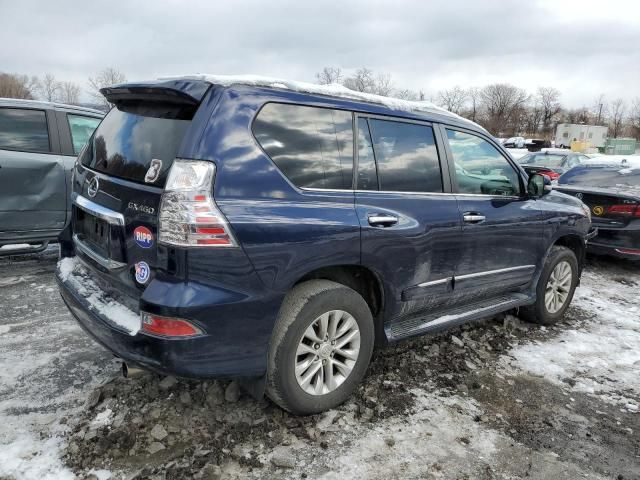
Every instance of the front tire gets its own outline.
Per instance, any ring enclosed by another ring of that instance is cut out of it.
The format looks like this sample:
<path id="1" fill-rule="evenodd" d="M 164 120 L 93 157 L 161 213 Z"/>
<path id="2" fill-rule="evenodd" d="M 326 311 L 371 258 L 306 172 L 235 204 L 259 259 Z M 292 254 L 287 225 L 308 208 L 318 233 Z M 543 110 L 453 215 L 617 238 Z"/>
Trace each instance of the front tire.
<path id="1" fill-rule="evenodd" d="M 578 281 L 578 261 L 573 251 L 566 247 L 560 246 L 553 246 L 548 256 L 539 279 L 536 294 L 536 304 L 521 309 L 522 315 L 528 321 L 545 325 L 555 324 L 561 319 L 569 306 L 573 297 Z"/>
<path id="2" fill-rule="evenodd" d="M 271 341 L 268 363 L 266 389 L 267 395 L 282 408 L 294 414 L 301 415 L 315 414 L 336 407 L 348 399 L 364 376 L 370 360 L 374 343 L 374 326 L 371 312 L 363 297 L 353 290 L 341 284 L 326 280 L 310 280 L 294 287 L 286 297 L 281 308 Z"/>

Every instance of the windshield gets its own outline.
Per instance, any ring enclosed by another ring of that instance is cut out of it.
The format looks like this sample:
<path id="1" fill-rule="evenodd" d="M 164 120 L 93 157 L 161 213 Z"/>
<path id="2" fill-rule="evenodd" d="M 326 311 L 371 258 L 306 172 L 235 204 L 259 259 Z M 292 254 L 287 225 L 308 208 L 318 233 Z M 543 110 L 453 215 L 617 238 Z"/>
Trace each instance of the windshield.
<path id="1" fill-rule="evenodd" d="M 566 157 L 565 155 L 545 154 L 533 154 L 525 156 L 520 159 L 521 164 L 541 166 L 552 168 L 557 168 L 562 167 L 564 161 Z"/>
<path id="2" fill-rule="evenodd" d="M 560 176 L 558 183 L 561 185 L 584 185 L 605 188 L 640 188 L 640 168 L 608 167 L 599 168 L 577 167 Z"/>

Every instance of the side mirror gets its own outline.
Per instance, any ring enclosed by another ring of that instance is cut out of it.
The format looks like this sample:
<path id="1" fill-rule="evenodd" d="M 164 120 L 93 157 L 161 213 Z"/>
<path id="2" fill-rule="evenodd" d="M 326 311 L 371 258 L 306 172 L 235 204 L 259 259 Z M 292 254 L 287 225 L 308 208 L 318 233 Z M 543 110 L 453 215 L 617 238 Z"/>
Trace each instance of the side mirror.
<path id="1" fill-rule="evenodd" d="M 532 174 L 529 178 L 527 188 L 528 193 L 530 197 L 535 198 L 540 198 L 550 192 L 552 188 L 550 179 L 546 175 L 536 174 Z"/>

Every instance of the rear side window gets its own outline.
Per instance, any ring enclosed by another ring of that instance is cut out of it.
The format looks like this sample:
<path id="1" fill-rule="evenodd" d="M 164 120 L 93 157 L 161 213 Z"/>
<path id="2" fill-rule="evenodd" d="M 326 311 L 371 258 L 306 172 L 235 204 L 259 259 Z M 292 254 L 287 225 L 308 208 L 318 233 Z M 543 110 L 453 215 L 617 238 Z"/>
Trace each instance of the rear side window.
<path id="1" fill-rule="evenodd" d="M 428 126 L 384 120 L 370 119 L 369 122 L 377 166 L 379 186 L 380 190 L 389 191 L 424 192 L 443 192 L 443 187 L 439 159 L 432 128 Z"/>
<path id="2" fill-rule="evenodd" d="M 89 140 L 93 132 L 100 122 L 100 119 L 91 117 L 69 114 L 67 114 L 67 119 L 71 135 L 74 153 L 78 154 L 82 148 Z"/>
<path id="3" fill-rule="evenodd" d="M 302 188 L 351 189 L 352 185 L 353 155 L 353 132 L 351 112 L 296 105 L 269 103 L 262 108 L 253 125 L 253 133 L 261 146 L 286 177 L 295 185 Z"/>
<path id="4" fill-rule="evenodd" d="M 155 159 L 154 167 L 157 172 L 153 171 L 155 180 L 147 182 L 160 186 L 164 185 L 167 173 L 177 154 L 184 136 L 191 123 L 194 110 L 186 110 L 182 106 L 137 102 L 129 105 L 118 105 L 111 110 L 100 124 L 88 146 L 83 152 L 80 158 L 81 163 L 88 167 L 113 176 L 144 183 L 146 175 Z"/>
<path id="5" fill-rule="evenodd" d="M 50 148 L 46 116 L 44 110 L 38 110 L 11 108 L 0 108 L 0 149 L 35 152 L 50 152 Z"/>

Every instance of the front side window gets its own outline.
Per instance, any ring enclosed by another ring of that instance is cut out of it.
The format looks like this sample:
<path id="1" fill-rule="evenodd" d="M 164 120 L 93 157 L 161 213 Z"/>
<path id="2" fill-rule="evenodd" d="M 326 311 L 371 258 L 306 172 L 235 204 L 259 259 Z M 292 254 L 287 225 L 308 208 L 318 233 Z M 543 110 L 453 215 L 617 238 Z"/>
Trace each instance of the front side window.
<path id="1" fill-rule="evenodd" d="M 432 128 L 423 125 L 376 119 L 370 119 L 369 122 L 377 166 L 379 186 L 380 190 L 389 191 L 414 192 L 443 192 L 443 187 L 439 159 Z"/>
<path id="2" fill-rule="evenodd" d="M 253 126 L 253 132 L 258 142 L 280 170 L 295 185 L 302 188 L 352 189 L 353 155 L 353 138 L 352 113 L 343 111 L 296 105 L 271 103 L 264 106 L 258 115 Z"/>
<path id="3" fill-rule="evenodd" d="M 93 132 L 97 127 L 101 120 L 97 118 L 90 117 L 70 114 L 68 114 L 67 119 L 71 135 L 74 153 L 78 154 L 82 148 L 89 140 Z"/>
<path id="4" fill-rule="evenodd" d="M 518 173 L 502 154 L 492 145 L 487 141 L 478 136 L 454 130 L 447 129 L 447 136 L 455 165 L 457 188 L 459 193 L 494 195 L 519 196 L 521 191 Z"/>
<path id="5" fill-rule="evenodd" d="M 13 108 L 0 108 L 0 149 L 34 152 L 50 152 L 49 138 L 48 133 L 46 115 L 43 110 L 37 110 Z"/>

